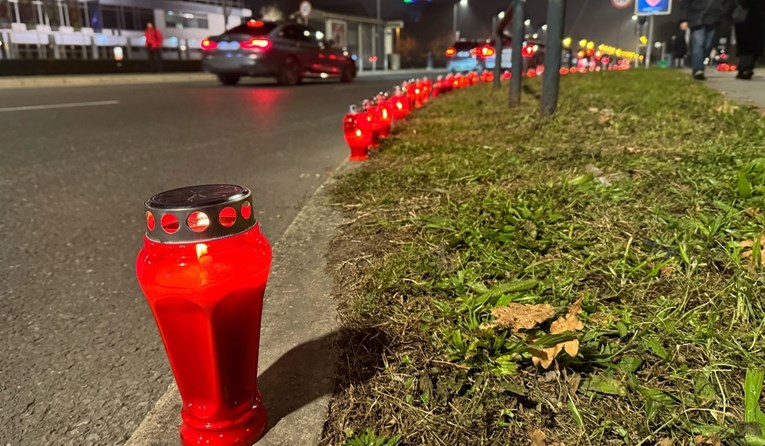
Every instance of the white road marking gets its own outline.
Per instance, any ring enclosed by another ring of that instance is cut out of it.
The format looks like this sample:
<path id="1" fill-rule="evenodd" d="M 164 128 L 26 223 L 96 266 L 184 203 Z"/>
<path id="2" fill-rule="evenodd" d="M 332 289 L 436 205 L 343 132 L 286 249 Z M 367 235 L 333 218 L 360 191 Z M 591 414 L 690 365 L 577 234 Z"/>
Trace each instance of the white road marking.
<path id="1" fill-rule="evenodd" d="M 88 107 L 93 106 L 116 105 L 120 102 L 116 100 L 107 100 L 105 101 L 98 101 L 86 102 L 70 103 L 54 104 L 44 105 L 22 106 L 0 108 L 0 112 L 5 112 L 26 111 L 37 110 L 56 109 L 65 108 Z"/>

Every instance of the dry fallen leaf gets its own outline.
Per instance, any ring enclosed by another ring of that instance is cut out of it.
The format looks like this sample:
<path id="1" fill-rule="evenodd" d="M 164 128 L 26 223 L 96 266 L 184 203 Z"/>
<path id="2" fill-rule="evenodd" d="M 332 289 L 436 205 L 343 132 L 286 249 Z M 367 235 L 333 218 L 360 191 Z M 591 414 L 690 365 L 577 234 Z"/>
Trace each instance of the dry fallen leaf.
<path id="1" fill-rule="evenodd" d="M 746 240 L 739 243 L 740 247 L 747 248 L 752 248 L 754 245 L 754 241 L 752 240 Z"/>
<path id="2" fill-rule="evenodd" d="M 546 435 L 541 429 L 537 429 L 530 433 L 531 446 L 546 446 Z"/>
<path id="3" fill-rule="evenodd" d="M 662 268 L 660 272 L 662 277 L 667 278 L 671 277 L 674 272 L 674 268 L 671 266 L 666 266 Z"/>
<path id="4" fill-rule="evenodd" d="M 496 318 L 493 322 L 481 325 L 483 329 L 494 328 L 508 328 L 516 331 L 532 329 L 551 317 L 555 312 L 554 308 L 548 304 L 539 304 L 533 305 L 512 303 L 504 307 L 492 309 L 491 314 Z"/>
<path id="5" fill-rule="evenodd" d="M 749 259 L 749 269 L 754 270 L 755 266 L 761 266 L 765 250 L 763 245 L 765 245 L 765 234 L 764 234 L 752 240 L 745 240 L 740 242 L 739 246 L 744 249 L 741 254 L 741 259 L 745 260 Z"/>
<path id="6" fill-rule="evenodd" d="M 580 331 L 584 328 L 584 324 L 576 317 L 582 312 L 581 305 L 585 295 L 582 295 L 573 303 L 569 307 L 567 314 L 552 323 L 550 329 L 550 334 L 558 334 L 570 331 Z M 549 368 L 557 355 L 561 350 L 565 350 L 568 355 L 572 357 L 578 355 L 579 346 L 579 342 L 577 338 L 572 340 L 563 342 L 550 347 L 546 348 L 541 351 L 542 355 L 538 356 L 532 352 L 532 363 L 535 365 L 540 365 L 545 369 Z"/>
<path id="7" fill-rule="evenodd" d="M 696 445 L 702 445 L 721 446 L 721 442 L 719 438 L 715 436 L 707 437 L 701 435 L 697 435 L 694 439 Z"/>
<path id="8" fill-rule="evenodd" d="M 663 438 L 655 445 L 658 446 L 674 446 L 675 442 L 674 439 L 670 438 Z"/>

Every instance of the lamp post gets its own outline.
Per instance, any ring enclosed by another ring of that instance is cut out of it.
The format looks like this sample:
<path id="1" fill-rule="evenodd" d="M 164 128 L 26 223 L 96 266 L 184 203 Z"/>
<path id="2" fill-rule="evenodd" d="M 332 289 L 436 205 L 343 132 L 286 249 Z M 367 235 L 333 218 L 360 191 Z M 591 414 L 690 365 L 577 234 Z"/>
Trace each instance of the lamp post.
<path id="1" fill-rule="evenodd" d="M 455 40 L 459 40 L 458 27 L 458 11 L 459 7 L 464 7 L 468 6 L 468 0 L 460 0 L 454 3 L 453 10 L 453 33 Z"/>

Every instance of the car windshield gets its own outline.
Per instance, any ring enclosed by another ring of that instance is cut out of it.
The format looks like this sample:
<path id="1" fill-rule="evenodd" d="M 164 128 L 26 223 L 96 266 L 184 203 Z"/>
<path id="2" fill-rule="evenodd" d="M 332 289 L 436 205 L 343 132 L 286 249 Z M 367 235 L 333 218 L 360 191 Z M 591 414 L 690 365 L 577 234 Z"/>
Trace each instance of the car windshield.
<path id="1" fill-rule="evenodd" d="M 271 22 L 264 22 L 256 20 L 248 20 L 248 21 L 227 31 L 226 34 L 246 34 L 254 36 L 263 36 L 268 34 L 276 28 L 278 24 Z"/>

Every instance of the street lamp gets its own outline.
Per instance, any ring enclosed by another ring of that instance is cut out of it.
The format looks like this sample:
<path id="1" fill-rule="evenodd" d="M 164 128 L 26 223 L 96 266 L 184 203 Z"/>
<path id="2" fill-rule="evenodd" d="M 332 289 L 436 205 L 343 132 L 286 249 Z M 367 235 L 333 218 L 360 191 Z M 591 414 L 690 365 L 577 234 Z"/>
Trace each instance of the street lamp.
<path id="1" fill-rule="evenodd" d="M 505 11 L 501 11 L 498 15 L 499 19 L 501 20 L 505 18 Z"/>

